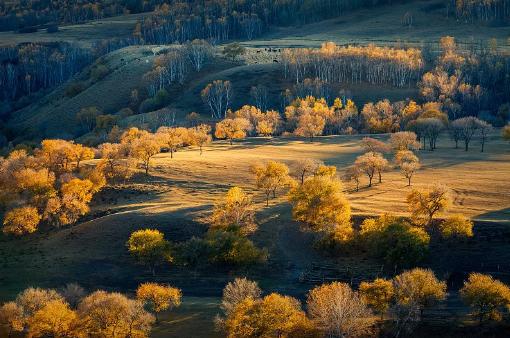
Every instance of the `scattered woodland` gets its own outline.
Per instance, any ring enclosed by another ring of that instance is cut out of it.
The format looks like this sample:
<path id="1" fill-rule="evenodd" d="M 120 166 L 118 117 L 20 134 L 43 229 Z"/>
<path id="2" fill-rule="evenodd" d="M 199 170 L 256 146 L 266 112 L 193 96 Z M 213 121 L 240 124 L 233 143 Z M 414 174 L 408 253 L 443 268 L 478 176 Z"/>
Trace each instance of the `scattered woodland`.
<path id="1" fill-rule="evenodd" d="M 510 187 L 506 177 L 510 169 L 510 53 L 494 39 L 467 44 L 446 33 L 435 43 L 338 44 L 324 39 L 318 47 L 255 47 L 245 44 L 282 27 L 288 29 L 365 10 L 410 4 L 414 1 L 240 1 L 133 1 L 6 1 L 0 5 L 0 30 L 29 34 L 54 34 L 68 26 L 142 12 L 129 36 L 97 40 L 91 47 L 65 41 L 26 43 L 0 47 L 0 337 L 233 337 L 505 337 L 510 329 L 510 231 Z M 510 3 L 506 0 L 443 0 L 418 4 L 463 24 L 509 25 Z M 412 31 L 414 16 L 408 11 L 397 24 L 398 29 Z M 380 96 L 360 100 L 357 94 L 377 90 Z"/>

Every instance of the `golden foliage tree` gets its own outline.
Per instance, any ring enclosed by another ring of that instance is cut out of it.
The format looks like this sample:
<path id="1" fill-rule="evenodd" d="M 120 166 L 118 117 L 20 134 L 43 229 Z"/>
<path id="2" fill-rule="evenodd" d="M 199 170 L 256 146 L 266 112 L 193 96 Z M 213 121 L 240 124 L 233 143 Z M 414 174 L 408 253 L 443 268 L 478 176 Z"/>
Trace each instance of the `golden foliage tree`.
<path id="1" fill-rule="evenodd" d="M 419 223 L 423 223 L 426 225 L 431 225 L 435 215 L 447 209 L 451 203 L 451 198 L 447 187 L 440 185 L 436 185 L 425 189 L 413 189 L 407 196 L 407 201 L 412 218 Z"/>
<path id="2" fill-rule="evenodd" d="M 368 305 L 375 311 L 381 315 L 381 320 L 384 320 L 384 315 L 389 308 L 393 299 L 394 293 L 393 283 L 387 279 L 378 278 L 371 282 L 362 282 L 359 287 L 359 291 L 363 300 Z"/>
<path id="3" fill-rule="evenodd" d="M 203 149 L 204 146 L 211 143 L 212 141 L 212 137 L 210 134 L 211 130 L 211 126 L 204 124 L 202 124 L 197 126 L 190 129 L 189 130 L 190 137 L 192 145 L 198 146 L 200 150 L 200 154 L 202 155 Z"/>
<path id="4" fill-rule="evenodd" d="M 421 166 L 419 159 L 412 151 L 408 150 L 401 150 L 396 153 L 395 158 L 395 162 L 400 169 L 402 174 L 408 181 L 408 186 L 411 186 L 411 180 L 417 170 L 419 170 Z"/>
<path id="5" fill-rule="evenodd" d="M 146 175 L 148 175 L 150 167 L 151 159 L 160 152 L 161 148 L 161 143 L 155 135 L 151 134 L 147 134 L 132 141 L 130 147 L 130 152 L 133 157 L 141 161 Z"/>
<path id="6" fill-rule="evenodd" d="M 27 288 L 21 293 L 16 297 L 16 302 L 23 310 L 24 315 L 26 318 L 30 317 L 45 306 L 48 303 L 56 300 L 61 301 L 63 300 L 62 296 L 55 291 L 51 289 L 31 288 Z"/>
<path id="7" fill-rule="evenodd" d="M 7 234 L 12 234 L 18 236 L 29 233 L 35 232 L 40 221 L 42 217 L 38 212 L 37 208 L 29 206 L 20 207 L 12 209 L 5 214 L 3 222 L 3 227 L 2 231 Z"/>
<path id="8" fill-rule="evenodd" d="M 175 152 L 186 143 L 189 142 L 189 138 L 190 138 L 189 134 L 188 129 L 181 127 L 160 127 L 157 132 L 156 137 L 160 140 L 162 145 L 167 148 L 170 153 L 172 159 Z"/>
<path id="9" fill-rule="evenodd" d="M 315 137 L 322 135 L 326 123 L 325 118 L 318 114 L 306 112 L 298 117 L 297 127 L 294 132 L 297 136 L 307 137 L 312 142 Z"/>
<path id="10" fill-rule="evenodd" d="M 394 286 L 395 297 L 398 304 L 405 307 L 419 309 L 421 316 L 425 308 L 431 307 L 446 298 L 446 283 L 438 280 L 433 271 L 429 269 L 416 268 L 405 272 L 404 272 L 394 278 L 393 282 Z"/>
<path id="11" fill-rule="evenodd" d="M 280 162 L 274 161 L 268 161 L 265 165 L 259 164 L 252 166 L 251 170 L 255 176 L 256 180 L 256 184 L 257 188 L 262 190 L 266 196 L 266 206 L 270 205 L 269 204 L 269 199 L 271 194 L 275 199 L 277 190 L 293 184 L 293 180 L 289 175 L 289 169 L 286 164 Z"/>
<path id="12" fill-rule="evenodd" d="M 471 273 L 460 292 L 461 297 L 464 302 L 472 308 L 472 314 L 477 317 L 480 323 L 488 319 L 497 320 L 501 320 L 502 316 L 502 310 L 510 306 L 510 288 L 506 285 L 498 280 L 495 279 L 491 276 L 478 273 Z"/>
<path id="13" fill-rule="evenodd" d="M 225 327 L 227 331 L 227 337 L 231 338 L 238 337 L 283 337 L 289 337 L 290 334 L 301 326 L 307 325 L 307 319 L 305 314 L 302 310 L 299 301 L 291 297 L 281 295 L 273 293 L 261 299 L 256 300 L 249 297 L 236 306 L 227 318 L 225 322 Z"/>
<path id="14" fill-rule="evenodd" d="M 227 139 L 232 146 L 233 140 L 238 139 L 244 139 L 248 130 L 250 126 L 249 120 L 242 118 L 238 118 L 230 119 L 228 118 L 221 121 L 216 124 L 215 133 L 215 137 L 219 139 Z"/>
<path id="15" fill-rule="evenodd" d="M 110 293 L 103 291 L 96 291 L 83 299 L 78 308 L 78 315 L 80 316 L 81 330 L 89 336 L 100 337 L 138 337 L 143 338 L 148 336 L 155 318 L 149 313 L 145 311 L 141 302 L 129 299 L 125 296 L 119 293 Z"/>
<path id="16" fill-rule="evenodd" d="M 403 150 L 412 150 L 420 148 L 420 144 L 417 140 L 417 136 L 414 132 L 406 131 L 401 131 L 403 132 L 398 132 L 391 134 L 389 142 L 393 150 L 396 152 Z"/>
<path id="17" fill-rule="evenodd" d="M 147 265 L 150 269 L 153 275 L 155 275 L 157 266 L 166 261 L 171 262 L 173 259 L 170 254 L 169 249 L 169 242 L 164 239 L 164 235 L 160 231 L 153 229 L 145 229 L 143 230 L 138 230 L 132 233 L 126 244 L 130 253 L 141 263 Z"/>
<path id="18" fill-rule="evenodd" d="M 358 337 L 368 335 L 372 332 L 375 319 L 363 300 L 360 297 L 357 292 L 353 291 L 347 283 L 334 282 L 329 284 L 324 284 L 315 288 L 309 292 L 307 299 L 307 305 L 308 313 L 313 322 L 328 336 L 335 336 Z"/>
<path id="19" fill-rule="evenodd" d="M 35 312 L 33 316 L 28 319 L 28 337 L 46 337 L 48 336 L 62 338 L 67 337 L 71 337 L 77 334 L 78 325 L 77 321 L 78 317 L 76 313 L 68 307 L 70 306 L 62 300 L 52 300 L 45 304 L 42 308 Z"/>
<path id="20" fill-rule="evenodd" d="M 324 231 L 332 235 L 339 240 L 346 240 L 352 237 L 353 231 L 350 219 L 351 215 L 351 211 L 350 206 L 342 191 L 342 184 L 338 179 L 325 176 L 315 176 L 305 180 L 303 184 L 295 187 L 291 189 L 288 196 L 289 200 L 293 206 L 292 213 L 294 219 L 305 224 L 311 229 L 315 231 Z"/>
<path id="21" fill-rule="evenodd" d="M 22 332 L 24 328 L 26 320 L 23 313 L 23 308 L 15 302 L 7 302 L 0 307 L 0 335 L 7 337 L 11 337 L 16 332 Z"/>
<path id="22" fill-rule="evenodd" d="M 388 169 L 389 164 L 387 160 L 379 153 L 369 152 L 364 154 L 357 157 L 354 164 L 356 166 L 367 175 L 369 179 L 369 183 L 368 187 L 372 187 L 372 180 L 377 172 L 379 176 L 379 182 L 383 181 L 382 180 L 382 172 Z"/>
<path id="23" fill-rule="evenodd" d="M 241 234 L 246 235 L 253 233 L 257 228 L 255 217 L 255 211 L 251 197 L 238 187 L 232 187 L 227 193 L 221 201 L 215 204 L 211 218 L 211 224 L 213 229 L 216 229 L 228 231 L 239 231 Z"/>
<path id="24" fill-rule="evenodd" d="M 139 285 L 137 289 L 136 294 L 137 299 L 149 305 L 153 312 L 155 313 L 156 321 L 158 320 L 158 313 L 162 311 L 174 308 L 180 306 L 182 297 L 182 292 L 180 289 L 172 287 L 168 285 L 147 282 Z"/>
<path id="25" fill-rule="evenodd" d="M 293 174 L 300 182 L 300 184 L 304 184 L 305 178 L 314 174 L 320 166 L 324 164 L 321 160 L 311 159 L 303 159 L 297 161 L 293 166 Z"/>
<path id="26" fill-rule="evenodd" d="M 441 235 L 445 238 L 466 238 L 473 237 L 473 227 L 474 225 L 472 221 L 466 217 L 462 215 L 452 215 L 444 220 L 440 225 Z"/>

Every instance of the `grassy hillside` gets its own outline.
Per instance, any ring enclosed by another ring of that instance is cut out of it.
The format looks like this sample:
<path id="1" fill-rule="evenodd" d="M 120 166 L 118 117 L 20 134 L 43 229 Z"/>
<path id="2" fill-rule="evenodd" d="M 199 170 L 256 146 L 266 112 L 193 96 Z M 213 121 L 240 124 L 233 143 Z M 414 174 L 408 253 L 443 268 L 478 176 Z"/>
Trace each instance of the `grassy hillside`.
<path id="1" fill-rule="evenodd" d="M 150 13 L 140 13 L 102 19 L 81 24 L 69 25 L 59 27 L 59 31 L 54 33 L 47 33 L 46 30 L 42 29 L 34 33 L 0 32 L 0 46 L 30 42 L 44 42 L 65 41 L 79 44 L 84 47 L 91 47 L 93 43 L 103 39 L 130 37 L 136 24 L 143 16 L 150 15 Z"/>
<path id="2" fill-rule="evenodd" d="M 453 36 L 460 42 L 466 44 L 478 44 L 481 40 L 486 42 L 492 38 L 496 38 L 501 49 L 509 50 L 510 26 L 491 26 L 486 24 L 461 22 L 456 19 L 451 12 L 448 18 L 444 0 L 422 0 L 403 4 L 390 5 L 367 9 L 358 10 L 338 18 L 299 27 L 289 27 L 276 29 L 265 37 L 244 43 L 248 46 L 265 47 L 318 47 L 325 41 L 333 41 L 339 44 L 360 44 L 373 43 L 381 45 L 400 43 L 408 45 L 419 45 L 430 42 L 435 43 L 443 36 Z M 402 25 L 402 21 L 407 12 L 414 18 L 411 27 Z"/>

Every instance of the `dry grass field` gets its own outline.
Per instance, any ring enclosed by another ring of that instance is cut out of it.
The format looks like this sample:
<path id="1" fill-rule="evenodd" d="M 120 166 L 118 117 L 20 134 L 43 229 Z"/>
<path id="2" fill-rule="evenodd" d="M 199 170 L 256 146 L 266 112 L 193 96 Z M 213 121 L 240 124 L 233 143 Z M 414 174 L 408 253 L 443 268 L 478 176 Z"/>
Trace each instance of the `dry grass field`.
<path id="1" fill-rule="evenodd" d="M 156 337 L 182 337 L 183 332 L 189 337 L 213 333 L 212 319 L 217 312 L 218 298 L 225 283 L 236 275 L 245 275 L 259 281 L 264 290 L 282 292 L 302 298 L 313 283 L 314 278 L 330 278 L 356 283 L 363 278 L 373 278 L 383 273 L 380 263 L 364 257 L 348 256 L 329 258 L 319 255 L 312 247 L 312 234 L 303 233 L 290 217 L 290 207 L 282 193 L 266 207 L 261 193 L 255 190 L 249 168 L 253 163 L 276 159 L 291 165 L 301 158 L 317 158 L 337 167 L 340 175 L 361 152 L 359 136 L 320 137 L 312 143 L 301 139 L 253 138 L 230 145 L 224 142 L 215 142 L 200 155 L 197 149 L 178 151 L 172 160 L 169 154 L 160 154 L 154 159 L 150 178 L 140 174 L 132 182 L 107 189 L 95 198 L 89 219 L 69 228 L 50 230 L 15 240 L 0 237 L 0 281 L 2 285 L 0 299 L 6 299 L 28 286 L 54 287 L 77 281 L 89 288 L 133 290 L 140 281 L 155 279 L 142 267 L 134 265 L 127 252 L 125 243 L 131 231 L 151 227 L 160 229 L 170 241 L 180 241 L 203 233 L 207 227 L 200 221 L 228 188 L 237 184 L 253 194 L 258 208 L 259 230 L 252 238 L 258 245 L 268 248 L 271 258 L 266 265 L 253 269 L 234 271 L 212 268 L 193 270 L 177 267 L 166 268 L 157 275 L 156 280 L 170 283 L 182 288 L 187 297 L 181 309 L 166 314 L 154 332 Z M 412 186 L 421 187 L 434 182 L 444 183 L 451 188 L 454 201 L 450 213 L 462 212 L 477 221 L 474 241 L 453 247 L 434 243 L 426 265 L 433 267 L 440 278 L 447 278 L 452 288 L 470 271 L 489 271 L 506 282 L 510 280 L 510 188 L 507 177 L 510 170 L 510 145 L 493 134 L 485 152 L 481 153 L 475 140 L 469 152 L 453 148 L 452 142 L 444 134 L 435 152 L 419 151 L 424 168 L 417 173 Z M 383 183 L 355 192 L 350 184 L 344 186 L 355 215 L 377 215 L 384 212 L 407 215 L 404 199 L 409 189 L 397 170 L 383 174 Z M 458 307 L 455 302 L 438 311 L 437 316 L 455 312 Z M 319 267 L 330 264 L 336 267 L 333 271 L 324 271 Z M 305 275 L 310 281 L 298 282 Z M 388 135 L 379 135 L 384 140 Z"/>

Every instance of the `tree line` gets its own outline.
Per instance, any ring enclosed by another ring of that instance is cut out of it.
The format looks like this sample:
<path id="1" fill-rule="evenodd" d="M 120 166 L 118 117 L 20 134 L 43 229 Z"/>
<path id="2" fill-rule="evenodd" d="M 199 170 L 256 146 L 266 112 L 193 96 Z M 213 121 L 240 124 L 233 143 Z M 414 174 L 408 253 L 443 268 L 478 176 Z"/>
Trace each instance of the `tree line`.
<path id="1" fill-rule="evenodd" d="M 206 39 L 214 43 L 231 39 L 254 39 L 275 26 L 310 23 L 341 15 L 353 9 L 375 6 L 391 2 L 386 0 L 368 1 L 339 0 L 323 2 L 311 0 L 303 1 L 295 0 L 283 2 L 277 2 L 265 0 L 239 1 L 233 1 L 226 3 L 219 1 L 209 1 L 204 5 L 198 0 L 182 1 L 175 1 L 167 2 L 155 8 L 154 14 L 143 19 L 134 31 L 134 35 L 147 43 L 159 44 L 181 42 L 196 39 Z"/>
<path id="2" fill-rule="evenodd" d="M 362 46 L 337 46 L 332 42 L 322 43 L 321 49 L 306 49 L 296 48 L 283 50 L 282 57 L 284 76 L 293 79 L 297 83 L 301 82 L 306 78 L 317 78 L 325 82 L 340 83 L 354 83 L 367 82 L 373 84 L 390 84 L 396 87 L 408 86 L 416 82 L 421 74 L 424 64 L 420 50 L 414 48 L 404 49 L 399 49 L 387 47 L 378 47 L 374 45 Z"/>

